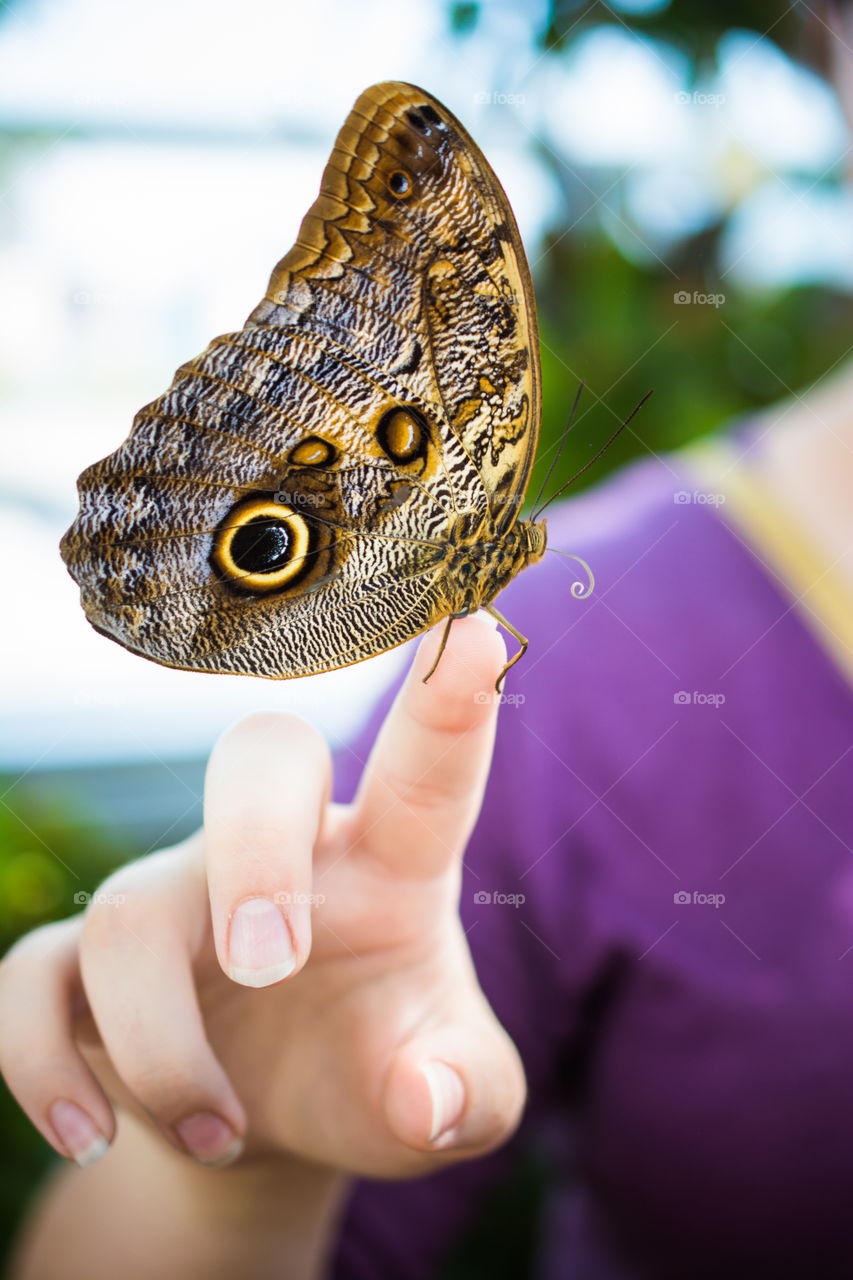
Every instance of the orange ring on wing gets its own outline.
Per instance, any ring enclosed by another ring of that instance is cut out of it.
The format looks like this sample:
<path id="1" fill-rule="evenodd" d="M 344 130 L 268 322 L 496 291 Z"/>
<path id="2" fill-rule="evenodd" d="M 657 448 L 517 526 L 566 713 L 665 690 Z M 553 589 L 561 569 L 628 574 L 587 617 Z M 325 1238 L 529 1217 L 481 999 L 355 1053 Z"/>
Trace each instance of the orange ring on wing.
<path id="1" fill-rule="evenodd" d="M 306 566 L 305 559 L 310 543 L 310 529 L 304 517 L 292 508 L 260 496 L 247 500 L 234 509 L 217 532 L 212 553 L 213 562 L 220 573 L 242 589 L 263 594 L 285 587 L 301 576 Z M 251 568 L 252 552 L 263 553 L 265 543 L 270 543 L 270 529 L 277 531 L 278 554 L 268 556 L 271 562 L 270 570 Z M 252 527 L 257 525 L 257 539 L 252 543 Z M 285 555 L 286 562 L 278 563 Z"/>

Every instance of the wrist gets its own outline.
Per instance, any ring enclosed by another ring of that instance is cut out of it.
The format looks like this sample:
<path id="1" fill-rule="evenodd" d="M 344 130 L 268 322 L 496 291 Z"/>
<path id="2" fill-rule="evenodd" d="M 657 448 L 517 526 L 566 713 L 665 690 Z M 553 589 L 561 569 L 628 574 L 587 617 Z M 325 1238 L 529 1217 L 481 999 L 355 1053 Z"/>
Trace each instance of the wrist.
<path id="1" fill-rule="evenodd" d="M 162 1280 L 228 1280 L 250 1274 L 254 1280 L 317 1280 L 326 1273 L 349 1183 L 341 1172 L 283 1155 L 248 1158 L 221 1170 L 204 1167 L 167 1145 L 153 1129 L 126 1112 L 121 1115 L 118 1135 L 108 1155 L 84 1171 L 67 1169 L 47 1187 L 24 1230 L 13 1274 L 16 1280 L 62 1280 L 69 1275 L 85 1275 L 88 1280 L 114 1280 L 115 1275 L 140 1280 L 156 1275 Z"/>
<path id="2" fill-rule="evenodd" d="M 184 1160 L 175 1152 L 177 1168 L 173 1190 L 195 1227 L 194 1235 L 207 1237 L 211 1259 L 218 1259 L 223 1276 L 247 1269 L 257 1278 L 268 1275 L 287 1280 L 314 1280 L 325 1273 L 352 1178 L 338 1170 L 299 1159 L 286 1153 L 246 1158 L 224 1169 L 209 1169 Z"/>

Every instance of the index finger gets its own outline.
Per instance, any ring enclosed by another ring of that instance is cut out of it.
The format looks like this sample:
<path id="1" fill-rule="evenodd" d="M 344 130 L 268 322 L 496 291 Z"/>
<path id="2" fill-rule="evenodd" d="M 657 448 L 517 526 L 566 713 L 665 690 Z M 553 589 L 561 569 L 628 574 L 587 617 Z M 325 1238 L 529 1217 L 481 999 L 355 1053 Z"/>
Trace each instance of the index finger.
<path id="1" fill-rule="evenodd" d="M 499 700 L 493 686 L 506 658 L 505 644 L 490 622 L 479 614 L 453 621 L 445 652 L 427 685 L 422 681 L 435 659 L 440 641 L 440 628 L 433 629 L 421 644 L 412 667 L 377 738 L 355 800 L 354 831 L 359 852 L 384 864 L 388 869 L 407 877 L 420 878 L 440 874 L 464 847 L 479 812 L 492 755 Z"/>
<path id="2" fill-rule="evenodd" d="M 209 760 L 205 785 L 205 861 L 216 950 L 222 968 L 236 982 L 250 986 L 268 986 L 301 969 L 310 952 L 313 854 L 326 806 L 331 772 L 328 748 L 316 730 L 293 715 L 266 713 L 247 717 L 219 739 Z"/>

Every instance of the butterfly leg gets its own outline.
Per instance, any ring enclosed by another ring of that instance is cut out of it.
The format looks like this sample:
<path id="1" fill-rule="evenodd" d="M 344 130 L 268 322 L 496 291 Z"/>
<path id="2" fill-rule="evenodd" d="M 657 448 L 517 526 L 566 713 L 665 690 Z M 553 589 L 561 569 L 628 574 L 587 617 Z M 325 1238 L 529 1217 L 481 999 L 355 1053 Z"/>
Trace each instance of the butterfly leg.
<path id="1" fill-rule="evenodd" d="M 447 643 L 451 626 L 455 616 L 451 615 L 447 619 L 437 655 L 429 671 L 423 678 L 423 683 L 427 683 L 429 679 L 435 671 L 445 650 Z"/>
<path id="2" fill-rule="evenodd" d="M 495 685 L 496 692 L 500 693 L 502 684 L 509 669 L 523 657 L 528 647 L 528 639 L 523 636 L 492 604 L 483 606 L 484 610 L 497 620 L 518 642 L 520 646 L 518 651 L 501 670 Z"/>

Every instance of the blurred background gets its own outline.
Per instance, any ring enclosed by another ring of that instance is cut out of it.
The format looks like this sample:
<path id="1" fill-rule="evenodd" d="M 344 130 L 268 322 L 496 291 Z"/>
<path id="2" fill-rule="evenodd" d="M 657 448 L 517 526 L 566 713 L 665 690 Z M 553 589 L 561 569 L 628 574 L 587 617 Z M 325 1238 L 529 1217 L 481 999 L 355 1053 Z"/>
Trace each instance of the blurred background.
<path id="1" fill-rule="evenodd" d="M 59 557 L 57 541 L 75 513 L 77 472 L 121 443 L 138 408 L 165 390 L 175 368 L 217 334 L 238 328 L 263 294 L 271 268 L 294 239 L 340 125 L 358 92 L 380 78 L 413 80 L 437 95 L 462 119 L 492 161 L 515 209 L 534 275 L 540 315 L 544 393 L 542 458 L 555 446 L 581 379 L 587 388 L 554 486 L 586 462 L 650 386 L 655 397 L 578 487 L 638 454 L 667 450 L 807 385 L 830 370 L 853 346 L 853 198 L 849 182 L 851 140 L 820 60 L 822 9 L 783 0 L 598 0 L 301 2 L 197 0 L 0 0 L 0 418 L 3 434 L 0 518 L 7 547 L 0 737 L 0 949 L 40 921 L 68 915 L 113 865 L 179 838 L 198 823 L 204 756 L 227 723 L 255 708 L 292 708 L 308 715 L 338 744 L 352 734 L 405 653 L 325 676 L 284 684 L 169 671 L 130 655 L 89 629 Z M 0 1231 L 5 1239 L 50 1154 L 5 1095 L 1 1098 Z M 494 1276 L 519 1276 L 536 1211 L 536 1170 L 509 1195 L 472 1251 Z M 462 1255 L 453 1276 L 472 1275 Z"/>

